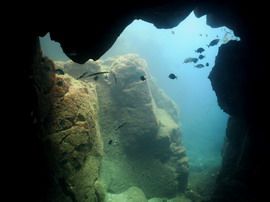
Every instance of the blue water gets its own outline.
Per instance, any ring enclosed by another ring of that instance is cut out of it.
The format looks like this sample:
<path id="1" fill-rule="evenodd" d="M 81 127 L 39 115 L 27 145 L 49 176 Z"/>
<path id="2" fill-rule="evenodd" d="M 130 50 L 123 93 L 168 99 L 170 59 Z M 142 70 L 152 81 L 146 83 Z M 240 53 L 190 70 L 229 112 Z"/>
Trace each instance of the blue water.
<path id="1" fill-rule="evenodd" d="M 187 149 L 187 153 L 190 160 L 191 164 L 219 163 L 221 157 L 220 153 L 223 142 L 228 115 L 221 110 L 218 105 L 216 95 L 212 89 L 210 81 L 207 77 L 215 63 L 215 58 L 221 45 L 226 43 L 230 40 L 239 40 L 239 38 L 235 37 L 232 30 L 222 27 L 213 29 L 206 24 L 206 15 L 198 19 L 192 12 L 187 18 L 176 27 L 171 29 L 157 29 L 152 24 L 137 20 L 127 27 L 110 50 L 102 56 L 103 59 L 113 56 L 128 53 L 137 53 L 147 61 L 151 74 L 155 77 L 158 84 L 178 105 L 180 110 L 180 123 L 182 127 L 183 141 Z M 201 46 L 205 51 L 201 54 L 206 57 L 196 63 L 205 65 L 207 61 L 210 65 L 201 69 L 195 68 L 192 63 L 183 63 L 184 59 L 190 57 L 197 57 L 200 55 L 194 51 Z M 217 38 L 221 41 L 215 46 L 208 48 L 207 45 L 211 41 Z M 171 73 L 177 74 L 178 79 L 172 80 L 167 77 Z"/>
<path id="2" fill-rule="evenodd" d="M 156 79 L 157 84 L 174 100 L 179 107 L 180 113 L 179 117 L 183 138 L 183 142 L 187 149 L 187 153 L 191 164 L 207 164 L 211 163 L 215 164 L 220 162 L 220 153 L 223 142 L 228 115 L 223 112 L 218 106 L 216 95 L 212 89 L 210 81 L 207 77 L 215 63 L 215 58 L 218 53 L 219 46 L 231 40 L 240 40 L 234 36 L 233 32 L 225 27 L 222 27 L 213 29 L 206 24 L 206 17 L 196 18 L 193 12 L 187 18 L 176 27 L 171 29 L 157 29 L 151 24 L 140 20 L 136 20 L 127 27 L 119 37 L 111 49 L 103 55 L 101 59 L 105 59 L 109 57 L 129 53 L 136 53 L 146 60 L 150 69 L 150 72 Z M 65 61 L 69 59 L 62 53 L 59 44 L 51 42 L 48 35 L 41 39 L 41 46 L 44 54 L 54 60 L 60 60 Z M 194 51 L 199 47 L 203 47 L 206 51 L 202 53 L 206 57 L 197 63 L 206 64 L 207 61 L 210 65 L 201 69 L 196 69 L 192 63 L 184 64 L 184 59 L 188 57 L 197 57 L 200 55 Z M 207 45 L 212 40 L 217 38 L 221 39 L 218 45 L 208 48 Z M 171 73 L 177 74 L 178 79 L 172 80 L 167 77 Z"/>

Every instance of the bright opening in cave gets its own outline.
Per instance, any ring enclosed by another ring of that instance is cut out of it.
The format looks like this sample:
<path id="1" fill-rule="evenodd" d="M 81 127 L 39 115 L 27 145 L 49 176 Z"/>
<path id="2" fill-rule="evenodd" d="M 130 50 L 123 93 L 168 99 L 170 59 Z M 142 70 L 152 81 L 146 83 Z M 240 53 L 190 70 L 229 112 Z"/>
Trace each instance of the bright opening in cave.
<path id="1" fill-rule="evenodd" d="M 231 40 L 240 40 L 240 38 L 235 36 L 232 30 L 225 27 L 212 28 L 206 24 L 206 15 L 198 19 L 193 12 L 188 17 L 177 26 L 171 29 L 157 29 L 151 24 L 137 19 L 124 30 L 110 50 L 103 55 L 102 59 L 118 55 L 129 53 L 136 53 L 146 60 L 150 69 L 150 72 L 154 77 L 157 83 L 176 103 L 179 107 L 180 111 L 180 121 L 184 144 L 187 148 L 187 151 L 191 166 L 202 169 L 209 164 L 219 165 L 221 158 L 220 151 L 222 147 L 226 124 L 228 116 L 218 106 L 216 96 L 211 86 L 210 80 L 207 78 L 212 68 L 215 64 L 215 58 L 218 53 L 219 46 L 227 43 Z M 184 63 L 185 59 L 190 58 L 198 58 L 200 54 L 204 57 L 196 62 Z M 218 44 L 208 47 L 209 43 L 215 39 L 219 39 Z M 168 75 L 172 73 L 179 78 L 174 80 L 169 80 Z M 199 48 L 205 49 L 201 54 L 194 51 Z M 195 68 L 199 64 L 203 64 L 204 68 Z"/>

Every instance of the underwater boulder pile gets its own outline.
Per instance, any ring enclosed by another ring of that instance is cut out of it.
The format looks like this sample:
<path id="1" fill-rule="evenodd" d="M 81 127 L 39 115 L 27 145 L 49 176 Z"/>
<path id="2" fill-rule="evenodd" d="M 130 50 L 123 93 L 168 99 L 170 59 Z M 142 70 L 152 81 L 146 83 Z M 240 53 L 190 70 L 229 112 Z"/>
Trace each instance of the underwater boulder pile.
<path id="1" fill-rule="evenodd" d="M 186 190 L 189 168 L 185 150 L 181 140 L 181 131 L 178 118 L 179 111 L 174 103 L 153 81 L 149 73 L 146 61 L 134 54 L 129 54 L 102 61 L 89 61 L 82 66 L 69 61 L 56 63 L 57 68 L 61 69 L 60 75 L 55 75 L 54 85 L 50 92 L 50 96 L 53 100 L 49 115 L 47 126 L 51 126 L 45 139 L 45 145 L 50 145 L 49 149 L 51 156 L 50 160 L 56 180 L 55 193 L 61 202 L 74 197 L 80 201 L 103 200 L 107 191 L 106 198 L 112 200 L 117 200 L 125 195 L 132 186 L 141 191 L 143 196 L 148 199 L 156 197 L 161 198 L 172 198 Z M 101 166 L 100 175 L 98 170 Z"/>

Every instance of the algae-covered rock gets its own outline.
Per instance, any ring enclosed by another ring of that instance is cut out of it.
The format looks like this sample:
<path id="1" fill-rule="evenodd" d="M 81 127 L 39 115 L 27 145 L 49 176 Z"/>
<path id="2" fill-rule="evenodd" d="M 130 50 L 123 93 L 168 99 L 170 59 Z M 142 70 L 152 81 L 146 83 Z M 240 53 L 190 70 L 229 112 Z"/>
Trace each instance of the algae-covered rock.
<path id="1" fill-rule="evenodd" d="M 181 142 L 181 136 L 180 127 L 178 123 L 178 110 L 176 106 L 163 92 L 159 90 L 157 85 L 154 85 L 148 72 L 147 63 L 137 55 L 131 54 L 112 58 L 100 64 L 107 64 L 100 69 L 109 70 L 115 74 L 117 79 L 117 83 L 111 82 L 98 82 L 97 87 L 100 109 L 99 115 L 101 127 L 101 132 L 104 140 L 105 150 L 105 155 L 103 159 L 101 177 L 106 185 L 108 191 L 112 193 L 121 193 L 131 186 L 136 186 L 140 187 L 148 198 L 155 197 L 166 197 L 170 198 L 183 191 L 186 187 L 188 172 L 182 172 L 178 167 L 177 161 L 186 155 Z M 147 80 L 141 80 L 141 76 L 145 76 Z M 175 148 L 174 151 L 171 146 L 173 144 Z M 183 151 L 178 151 L 180 147 Z"/>
<path id="2" fill-rule="evenodd" d="M 99 172 L 103 148 L 99 130 L 97 113 L 98 111 L 98 105 L 95 85 L 88 84 L 81 81 L 76 80 L 67 74 L 63 75 L 57 75 L 55 84 L 51 90 L 50 95 L 53 102 L 48 116 L 46 119 L 48 128 L 47 133 L 43 138 L 44 145 L 47 150 L 53 176 L 54 183 L 52 188 L 50 201 L 72 201 L 89 202 L 102 201 L 102 194 L 99 187 L 96 183 L 99 176 Z"/>
<path id="3" fill-rule="evenodd" d="M 51 115 L 54 119 L 47 123 L 52 126 L 49 135 L 45 139 L 50 143 L 54 156 L 54 161 L 56 169 L 56 176 L 61 173 L 61 184 L 66 192 L 62 194 L 68 198 L 75 198 L 79 201 L 103 200 L 105 190 L 108 192 L 106 201 L 147 201 L 145 197 L 150 198 L 156 197 L 165 198 L 172 198 L 185 190 L 188 174 L 188 161 L 182 164 L 181 160 L 187 156 L 181 141 L 181 130 L 178 119 L 178 110 L 174 102 L 153 82 L 145 60 L 134 54 L 129 54 L 102 61 L 88 61 L 83 66 L 69 61 L 64 63 L 58 62 L 57 67 L 63 69 L 66 74 L 57 76 L 54 88 L 51 93 L 55 101 Z M 97 79 L 90 78 L 76 79 L 85 72 L 94 73 L 102 71 L 110 73 L 100 75 Z M 102 147 L 100 143 L 99 128 L 104 144 L 104 156 L 102 160 L 100 179 L 98 177 L 99 163 L 101 159 Z M 140 76 L 145 76 L 146 80 L 142 80 Z M 129 188 L 135 186 L 139 188 Z"/>
<path id="4" fill-rule="evenodd" d="M 118 194 L 107 194 L 105 202 L 147 202 L 147 200 L 142 190 L 137 187 L 130 187 L 129 189 L 122 193 Z"/>

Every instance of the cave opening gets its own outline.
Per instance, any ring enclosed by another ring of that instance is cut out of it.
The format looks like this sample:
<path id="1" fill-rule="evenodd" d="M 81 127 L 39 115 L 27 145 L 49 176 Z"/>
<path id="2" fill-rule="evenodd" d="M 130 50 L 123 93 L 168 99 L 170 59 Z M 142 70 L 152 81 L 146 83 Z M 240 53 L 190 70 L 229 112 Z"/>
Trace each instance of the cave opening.
<path id="1" fill-rule="evenodd" d="M 218 105 L 216 96 L 207 77 L 215 63 L 215 58 L 221 45 L 228 43 L 232 40 L 240 41 L 227 27 L 211 28 L 206 23 L 206 16 L 197 18 L 193 12 L 176 27 L 169 29 L 157 29 L 152 24 L 139 20 L 133 21 L 122 33 L 111 48 L 97 61 L 90 60 L 90 63 L 83 65 L 72 63 L 63 53 L 59 45 L 50 41 L 48 35 L 40 39 L 43 54 L 54 61 L 57 69 L 61 69 L 76 78 L 80 77 L 85 69 L 92 68 L 91 72 L 106 71 L 115 73 L 117 80 L 114 84 L 114 76 L 110 73 L 85 80 L 90 83 L 95 83 L 99 102 L 99 124 L 104 146 L 104 154 L 101 169 L 101 178 L 99 183 L 105 186 L 109 200 L 121 200 L 120 195 L 125 192 L 140 196 L 141 189 L 147 199 L 156 198 L 171 198 L 177 193 L 169 189 L 158 190 L 153 184 L 160 186 L 175 180 L 175 176 L 165 175 L 153 169 L 154 165 L 165 173 L 172 169 L 174 174 L 178 172 L 176 168 L 171 168 L 179 166 L 175 161 L 181 164 L 180 173 L 185 172 L 186 163 L 189 170 L 188 180 L 183 188 L 180 181 L 186 181 L 185 177 L 178 174 L 176 186 L 173 182 L 172 187 L 178 186 L 179 190 L 188 190 L 186 198 L 201 198 L 208 199 L 213 191 L 214 184 L 221 162 L 221 153 L 228 116 L 222 111 Z M 141 90 L 144 94 L 150 88 L 150 96 L 154 96 L 153 110 L 148 113 L 158 117 L 147 122 L 148 111 L 143 108 L 136 111 L 142 112 L 138 115 L 137 120 L 127 118 L 136 112 L 130 108 L 136 108 L 138 103 L 130 101 L 136 99 L 145 102 L 137 97 L 145 95 L 136 92 Z M 138 88 L 135 92 L 135 97 L 130 94 L 119 94 L 120 89 L 124 93 L 135 90 L 129 83 L 138 84 Z M 126 67 L 133 71 L 133 64 L 139 67 L 134 74 L 124 73 L 121 68 Z M 146 141 L 144 137 L 132 138 L 133 134 L 140 133 L 140 130 L 149 136 Z M 155 132 L 148 130 L 155 130 L 154 126 L 149 128 L 142 126 L 139 119 L 144 119 L 144 125 L 157 124 Z M 181 152 L 185 148 L 186 153 L 184 157 L 175 157 L 173 152 Z M 142 87 L 144 80 L 150 83 L 147 90 Z M 160 137 L 154 140 L 151 133 L 160 133 Z M 158 103 L 161 95 L 169 100 Z M 132 157 L 128 160 L 124 153 L 130 152 Z M 111 96 L 115 97 L 113 103 L 107 103 Z M 117 99 L 127 95 L 130 100 Z M 169 78 L 170 73 L 178 77 L 174 79 Z M 164 161 L 169 169 L 160 166 Z M 169 140 L 165 139 L 166 133 L 170 133 Z M 161 178 L 169 178 L 166 180 L 158 180 L 157 176 Z M 149 163 L 151 157 L 155 159 L 153 162 Z M 112 90 L 107 92 L 108 86 Z M 126 134 L 132 136 L 127 139 Z M 175 106 L 175 111 L 170 109 Z"/>
<path id="2" fill-rule="evenodd" d="M 183 144 L 186 148 L 189 161 L 190 170 L 189 177 L 189 188 L 194 190 L 204 196 L 210 197 L 212 191 L 210 187 L 214 187 L 215 180 L 221 165 L 223 147 L 228 116 L 218 105 L 216 96 L 213 90 L 208 76 L 215 64 L 215 59 L 218 53 L 219 47 L 232 41 L 240 41 L 239 37 L 235 36 L 233 31 L 224 26 L 223 27 L 213 28 L 207 25 L 206 16 L 199 17 L 198 19 L 192 11 L 189 16 L 175 27 L 170 29 L 158 29 L 150 23 L 139 20 L 133 21 L 122 33 L 112 47 L 100 58 L 104 60 L 121 54 L 134 53 L 138 54 L 147 61 L 149 72 L 153 77 L 154 82 L 174 101 L 180 110 L 179 117 L 179 122 L 181 129 L 181 136 Z M 178 77 L 173 80 L 167 77 L 172 73 Z M 214 45 L 208 45 L 215 40 L 219 42 Z M 195 58 L 199 59 L 194 61 Z"/>

